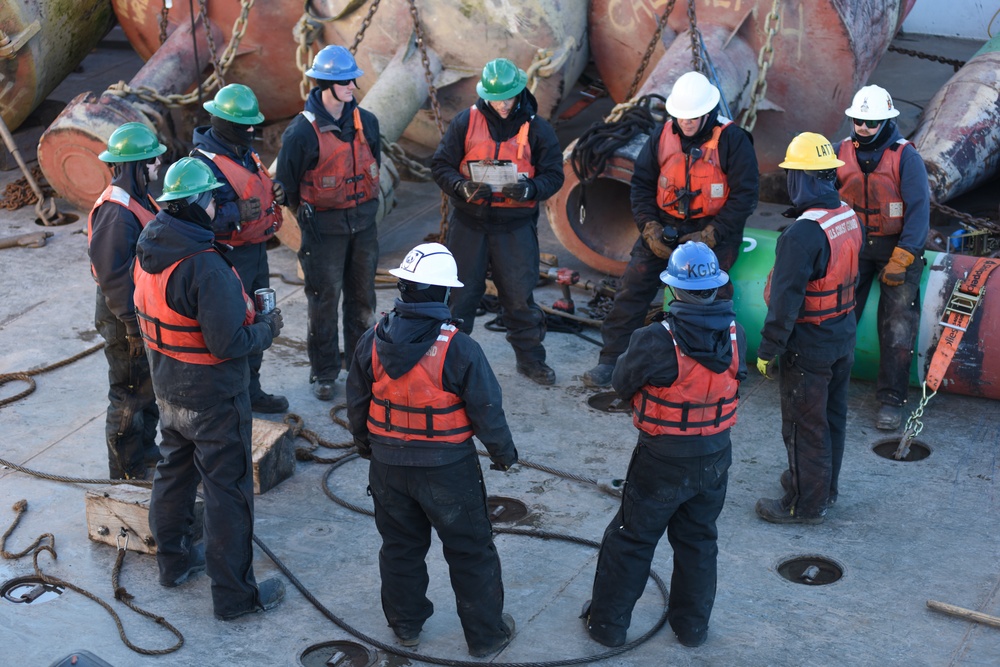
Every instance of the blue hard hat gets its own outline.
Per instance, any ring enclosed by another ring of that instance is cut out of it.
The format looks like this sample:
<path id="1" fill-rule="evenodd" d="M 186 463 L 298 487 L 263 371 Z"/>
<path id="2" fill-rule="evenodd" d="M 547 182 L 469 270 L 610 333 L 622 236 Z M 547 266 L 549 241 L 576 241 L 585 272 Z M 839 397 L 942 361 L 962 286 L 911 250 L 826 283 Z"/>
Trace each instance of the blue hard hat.
<path id="1" fill-rule="evenodd" d="M 718 260 L 714 252 L 706 244 L 701 242 L 690 241 L 681 245 L 672 252 L 669 259 L 667 268 L 660 275 L 660 281 L 672 287 L 692 291 L 712 289 L 725 285 L 729 280 L 728 274 L 720 268 Z"/>
<path id="2" fill-rule="evenodd" d="M 314 79 L 332 81 L 349 81 L 363 76 L 364 72 L 358 67 L 354 57 L 347 48 L 337 45 L 327 45 L 314 58 L 312 65 L 305 74 Z"/>

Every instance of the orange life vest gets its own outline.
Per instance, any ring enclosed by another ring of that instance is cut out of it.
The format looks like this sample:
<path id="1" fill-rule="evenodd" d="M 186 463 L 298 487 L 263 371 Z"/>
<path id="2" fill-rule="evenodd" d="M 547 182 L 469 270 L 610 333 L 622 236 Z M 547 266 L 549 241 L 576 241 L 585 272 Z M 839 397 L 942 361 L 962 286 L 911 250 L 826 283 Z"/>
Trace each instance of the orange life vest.
<path id="1" fill-rule="evenodd" d="M 736 326 L 734 321 L 729 328 L 733 355 L 730 366 L 723 373 L 715 373 L 683 353 L 674 343 L 678 366 L 677 380 L 670 387 L 645 386 L 632 397 L 633 423 L 638 429 L 650 435 L 695 435 L 708 436 L 724 431 L 736 423 L 736 413 L 739 403 L 739 382 L 736 378 L 739 366 Z M 668 321 L 664 320 L 662 323 L 673 343 Z"/>
<path id="2" fill-rule="evenodd" d="M 194 255 L 190 255 L 179 260 L 160 273 L 152 274 L 145 272 L 136 261 L 134 269 L 135 292 L 134 298 L 140 331 L 147 347 L 182 362 L 201 365 L 214 365 L 226 361 L 215 356 L 208 350 L 198 321 L 178 313 L 169 306 L 166 299 L 166 290 L 170 276 L 180 263 Z M 243 325 L 253 324 L 256 312 L 253 300 L 243 291 L 246 312 Z M 239 275 L 233 267 L 233 271 L 239 281 Z M 218 252 L 213 249 L 200 252 Z"/>
<path id="3" fill-rule="evenodd" d="M 842 141 L 838 149 L 838 157 L 846 163 L 837 169 L 841 198 L 853 207 L 861 219 L 868 234 L 874 236 L 898 235 L 902 231 L 905 208 L 900 188 L 900 163 L 902 152 L 910 142 L 901 138 L 884 150 L 875 171 L 865 174 L 860 168 L 854 143 L 849 139 Z"/>
<path id="4" fill-rule="evenodd" d="M 365 138 L 359 108 L 355 107 L 353 112 L 354 142 L 341 141 L 335 132 L 321 132 L 313 112 L 301 111 L 302 115 L 311 123 L 319 144 L 319 155 L 316 166 L 304 174 L 300 186 L 300 198 L 320 210 L 351 208 L 377 198 L 379 193 L 379 166 Z"/>
<path id="5" fill-rule="evenodd" d="M 405 441 L 415 440 L 462 444 L 473 436 L 473 428 L 465 409 L 465 404 L 458 396 L 443 389 L 442 382 L 443 367 L 449 345 L 458 328 L 446 323 L 441 326 L 438 337 L 418 363 L 400 378 L 394 380 L 385 371 L 379 360 L 376 343 L 372 342 L 372 366 L 374 379 L 367 423 L 370 433 Z"/>
<path id="6" fill-rule="evenodd" d="M 831 250 L 831 254 L 826 273 L 821 279 L 808 281 L 802 310 L 796 322 L 818 324 L 823 321 L 854 310 L 855 304 L 855 293 L 859 275 L 858 260 L 863 238 L 860 222 L 852 209 L 843 203 L 838 209 L 809 209 L 798 217 L 814 220 L 826 234 Z M 771 283 L 770 272 L 765 285 L 764 297 L 765 303 L 769 304 Z M 790 258 L 796 262 L 801 258 Z"/>
<path id="7" fill-rule="evenodd" d="M 200 149 L 196 149 L 210 159 L 219 168 L 226 180 L 240 199 L 259 198 L 262 215 L 256 220 L 243 223 L 239 231 L 216 235 L 217 239 L 233 246 L 238 246 L 262 243 L 271 238 L 281 227 L 283 220 L 279 206 L 275 203 L 270 175 L 255 151 L 250 151 L 258 171 L 253 172 L 231 158 Z"/>
<path id="8" fill-rule="evenodd" d="M 657 186 L 657 202 L 660 208 L 672 216 L 681 219 L 698 218 L 717 215 L 727 201 L 729 192 L 728 180 L 720 165 L 718 146 L 721 134 L 733 122 L 723 117 L 718 118 L 723 124 L 713 128 L 710 138 L 700 148 L 702 155 L 696 159 L 682 150 L 680 137 L 667 124 L 661 133 L 658 149 L 658 159 L 660 170 Z M 691 193 L 688 197 L 683 196 L 685 191 Z"/>
<path id="9" fill-rule="evenodd" d="M 530 121 L 523 122 L 516 135 L 502 142 L 495 141 L 490 134 L 487 120 L 481 111 L 474 105 L 470 109 L 468 129 L 465 138 L 465 154 L 460 167 L 461 173 L 467 178 L 472 178 L 469 162 L 478 162 L 489 163 L 503 160 L 511 162 L 516 165 L 518 177 L 532 178 L 535 174 L 535 168 L 531 161 L 531 151 L 529 140 Z M 492 206 L 507 208 L 532 208 L 538 204 L 534 200 L 521 202 L 504 196 L 499 192 L 494 192 L 490 200 Z"/>
<path id="10" fill-rule="evenodd" d="M 115 185 L 108 185 L 96 201 L 88 217 L 87 229 L 88 249 L 91 243 L 93 230 L 92 230 L 94 211 L 103 204 L 110 201 L 126 208 L 135 216 L 142 229 L 155 217 L 155 213 L 149 210 L 143 206 L 125 190 Z M 91 270 L 94 280 L 99 282 L 95 268 L 91 262 Z"/>

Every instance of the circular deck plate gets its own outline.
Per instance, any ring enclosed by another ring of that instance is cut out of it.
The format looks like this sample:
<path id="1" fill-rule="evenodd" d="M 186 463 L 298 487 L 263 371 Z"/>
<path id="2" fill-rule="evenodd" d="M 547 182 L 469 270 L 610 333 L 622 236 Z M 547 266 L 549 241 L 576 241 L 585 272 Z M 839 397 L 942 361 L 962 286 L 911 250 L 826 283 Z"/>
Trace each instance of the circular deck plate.
<path id="1" fill-rule="evenodd" d="M 876 442 L 872 447 L 872 451 L 880 457 L 894 461 L 905 462 L 911 462 L 923 460 L 931 455 L 931 448 L 919 440 L 914 439 L 910 443 L 910 449 L 906 456 L 902 459 L 895 459 L 894 455 L 899 445 L 900 437 L 883 439 Z"/>
<path id="2" fill-rule="evenodd" d="M 782 560 L 777 566 L 777 572 L 785 579 L 794 583 L 815 586 L 830 584 L 839 580 L 844 575 L 844 566 L 833 559 L 818 555 L 799 555 Z"/>
<path id="3" fill-rule="evenodd" d="M 370 667 L 375 664 L 378 656 L 376 652 L 369 648 L 355 642 L 338 640 L 316 644 L 305 649 L 298 660 L 303 667 Z"/>
<path id="4" fill-rule="evenodd" d="M 487 507 L 488 513 L 491 523 L 514 523 L 522 519 L 527 516 L 528 512 L 526 505 L 522 502 L 513 498 L 496 496 L 489 496 L 487 499 Z"/>

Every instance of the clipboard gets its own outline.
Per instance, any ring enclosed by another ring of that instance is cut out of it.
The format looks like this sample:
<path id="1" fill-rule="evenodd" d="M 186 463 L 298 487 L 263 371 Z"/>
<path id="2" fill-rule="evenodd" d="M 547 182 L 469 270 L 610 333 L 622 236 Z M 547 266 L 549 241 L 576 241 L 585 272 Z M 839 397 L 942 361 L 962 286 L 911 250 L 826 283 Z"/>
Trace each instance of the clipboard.
<path id="1" fill-rule="evenodd" d="M 471 180 L 484 183 L 490 185 L 493 192 L 500 192 L 504 186 L 515 183 L 518 179 L 517 165 L 510 160 L 498 160 L 484 161 L 469 161 L 468 164 Z"/>

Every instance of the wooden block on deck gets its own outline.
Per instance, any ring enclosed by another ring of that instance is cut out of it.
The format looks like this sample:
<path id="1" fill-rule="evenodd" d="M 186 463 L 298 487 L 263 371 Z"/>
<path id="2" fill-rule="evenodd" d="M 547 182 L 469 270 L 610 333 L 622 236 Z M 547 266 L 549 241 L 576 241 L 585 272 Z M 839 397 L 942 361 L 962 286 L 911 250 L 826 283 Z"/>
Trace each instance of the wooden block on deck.
<path id="1" fill-rule="evenodd" d="M 289 432 L 290 426 L 286 424 L 254 418 L 252 426 L 252 453 L 254 481 L 254 493 L 258 495 L 264 493 L 292 475 L 295 467 L 294 446 Z"/>
<path id="2" fill-rule="evenodd" d="M 87 491 L 85 500 L 89 539 L 117 547 L 121 528 L 125 528 L 128 533 L 127 550 L 141 553 L 156 554 L 156 546 L 149 527 L 149 506 L 151 489 L 130 485 L 115 485 Z M 200 498 L 195 501 L 193 534 L 196 540 L 201 536 L 203 521 L 203 502 Z"/>

